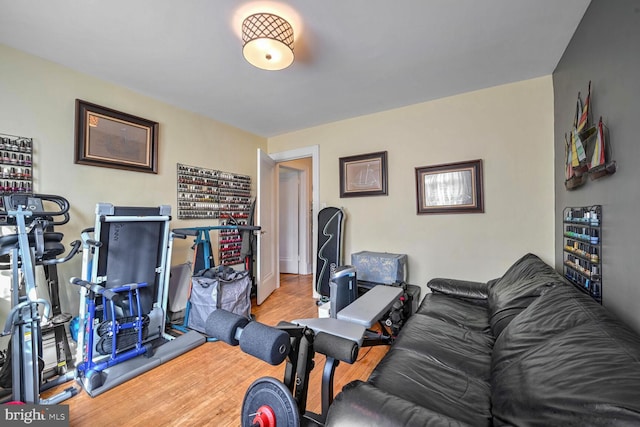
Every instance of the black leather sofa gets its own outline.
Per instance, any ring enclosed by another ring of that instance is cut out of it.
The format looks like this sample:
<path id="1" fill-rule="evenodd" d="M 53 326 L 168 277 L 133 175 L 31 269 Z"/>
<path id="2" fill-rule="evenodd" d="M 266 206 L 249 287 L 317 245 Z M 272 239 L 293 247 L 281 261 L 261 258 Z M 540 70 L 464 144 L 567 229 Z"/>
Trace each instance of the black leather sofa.
<path id="1" fill-rule="evenodd" d="M 367 381 L 355 381 L 345 386 L 331 405 L 327 420 L 329 426 L 579 426 L 602 425 L 640 426 L 640 336 L 618 320 L 603 307 L 569 283 L 551 267 L 531 253 L 518 260 L 501 278 L 485 283 L 434 278 L 427 284 L 433 292 L 425 297 L 416 314 L 411 317 L 386 355 L 377 366 Z"/>

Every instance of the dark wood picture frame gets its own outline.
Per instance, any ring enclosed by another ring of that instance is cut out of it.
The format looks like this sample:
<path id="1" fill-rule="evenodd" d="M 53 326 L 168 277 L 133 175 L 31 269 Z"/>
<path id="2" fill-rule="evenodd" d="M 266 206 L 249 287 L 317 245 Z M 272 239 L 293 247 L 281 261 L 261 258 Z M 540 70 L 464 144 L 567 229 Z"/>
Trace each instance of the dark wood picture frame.
<path id="1" fill-rule="evenodd" d="M 482 159 L 476 160 L 420 167 L 415 167 L 417 199 L 417 214 L 469 213 L 484 213 Z"/>
<path id="2" fill-rule="evenodd" d="M 387 195 L 387 151 L 358 155 L 339 158 L 340 178 L 340 198 L 353 197 Z"/>
<path id="3" fill-rule="evenodd" d="M 75 160 L 75 164 L 81 164 L 157 174 L 158 138 L 158 123 L 156 122 L 90 103 L 76 98 Z"/>

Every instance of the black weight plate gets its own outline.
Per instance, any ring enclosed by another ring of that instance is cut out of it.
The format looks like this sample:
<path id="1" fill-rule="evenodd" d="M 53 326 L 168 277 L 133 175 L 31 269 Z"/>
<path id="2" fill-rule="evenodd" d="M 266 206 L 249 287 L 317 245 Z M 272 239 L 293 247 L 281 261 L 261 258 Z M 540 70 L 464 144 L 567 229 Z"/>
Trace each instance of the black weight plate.
<path id="1" fill-rule="evenodd" d="M 300 417 L 297 405 L 289 389 L 280 381 L 272 377 L 262 377 L 253 382 L 247 390 L 243 402 L 241 414 L 241 421 L 243 427 L 253 426 L 253 421 L 259 408 L 266 406 L 270 407 L 275 415 L 276 422 L 278 427 L 300 427 Z"/>

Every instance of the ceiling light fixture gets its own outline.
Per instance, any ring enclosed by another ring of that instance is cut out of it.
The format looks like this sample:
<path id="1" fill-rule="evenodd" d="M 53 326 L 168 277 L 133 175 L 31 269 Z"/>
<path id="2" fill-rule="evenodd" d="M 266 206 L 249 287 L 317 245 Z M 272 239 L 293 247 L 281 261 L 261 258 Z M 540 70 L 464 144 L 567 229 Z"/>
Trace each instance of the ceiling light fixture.
<path id="1" fill-rule="evenodd" d="M 267 70 L 281 70 L 291 65 L 294 59 L 293 46 L 294 39 L 292 26 L 284 19 L 279 16 L 268 13 L 257 13 L 249 16 L 242 22 L 243 55 L 249 63 L 259 68 Z"/>

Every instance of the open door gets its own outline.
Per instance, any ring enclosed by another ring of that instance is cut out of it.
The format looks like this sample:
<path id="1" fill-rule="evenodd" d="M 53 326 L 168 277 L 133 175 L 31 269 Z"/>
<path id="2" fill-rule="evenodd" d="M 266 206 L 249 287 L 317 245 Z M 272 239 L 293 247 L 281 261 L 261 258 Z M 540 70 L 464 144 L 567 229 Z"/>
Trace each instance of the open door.
<path id="1" fill-rule="evenodd" d="M 276 162 L 266 153 L 258 148 L 257 157 L 257 174 L 258 178 L 257 187 L 256 222 L 261 228 L 257 238 L 258 258 L 256 265 L 257 296 L 256 301 L 259 306 L 279 285 L 279 259 L 278 236 L 278 190 L 277 186 L 278 178 Z"/>

